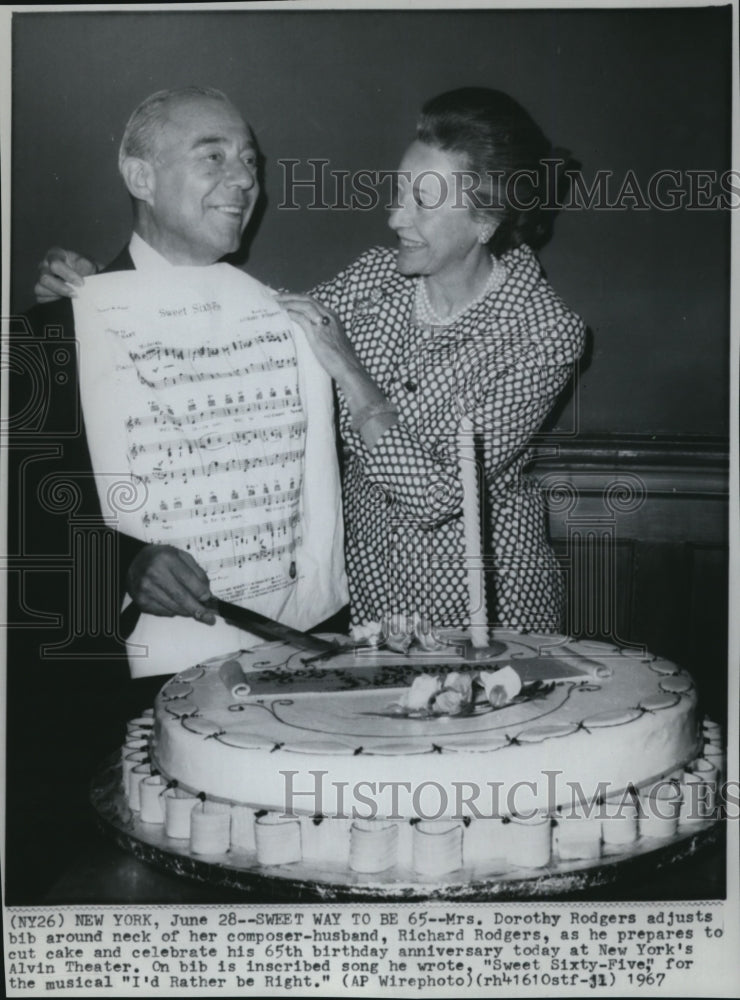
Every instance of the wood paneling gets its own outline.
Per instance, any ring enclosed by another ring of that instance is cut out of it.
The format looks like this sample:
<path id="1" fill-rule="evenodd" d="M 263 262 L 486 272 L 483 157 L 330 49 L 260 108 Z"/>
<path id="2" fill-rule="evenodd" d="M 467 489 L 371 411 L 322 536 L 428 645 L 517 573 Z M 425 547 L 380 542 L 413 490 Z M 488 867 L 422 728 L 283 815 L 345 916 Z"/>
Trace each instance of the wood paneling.
<path id="1" fill-rule="evenodd" d="M 696 678 L 709 713 L 723 716 L 726 704 L 728 600 L 728 464 L 726 442 L 715 439 L 600 438 L 581 439 L 540 455 L 531 470 L 541 484 L 548 508 L 551 537 L 568 582 L 568 631 L 575 635 L 643 646 L 686 667 Z"/>

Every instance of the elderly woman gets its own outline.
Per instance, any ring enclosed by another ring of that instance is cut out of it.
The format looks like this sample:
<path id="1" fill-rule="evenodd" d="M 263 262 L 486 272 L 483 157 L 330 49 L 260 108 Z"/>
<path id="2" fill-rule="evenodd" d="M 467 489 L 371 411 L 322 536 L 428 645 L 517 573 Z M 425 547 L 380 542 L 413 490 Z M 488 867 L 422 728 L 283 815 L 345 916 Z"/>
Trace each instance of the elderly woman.
<path id="1" fill-rule="evenodd" d="M 552 155 L 550 144 L 525 110 L 503 92 L 467 87 L 431 99 L 422 109 L 415 138 L 402 160 L 389 224 L 398 237 L 398 249 L 374 248 L 310 296 L 282 295 L 283 305 L 303 327 L 318 359 L 337 384 L 344 455 L 345 528 L 352 624 L 360 625 L 396 613 L 419 614 L 437 626 L 464 625 L 468 616 L 461 487 L 456 442 L 461 417 L 469 416 L 481 440 L 492 573 L 488 573 L 493 622 L 517 630 L 558 631 L 562 621 L 564 584 L 548 541 L 540 495 L 522 472 L 530 456 L 528 445 L 571 375 L 584 344 L 584 324 L 569 312 L 544 278 L 533 250 L 549 238 L 553 214 L 541 207 L 545 185 L 543 160 Z"/>
<path id="2" fill-rule="evenodd" d="M 566 308 L 544 279 L 532 248 L 546 240 L 552 220 L 536 203 L 544 187 L 543 162 L 552 148 L 527 113 L 505 93 L 469 88 L 443 94 L 424 105 L 414 140 L 400 164 L 397 197 L 388 222 L 398 237 L 398 250 L 372 249 L 334 279 L 316 288 L 313 299 L 287 295 L 282 301 L 303 326 L 321 363 L 335 380 L 339 391 L 341 432 L 345 450 L 344 493 L 348 571 L 353 622 L 376 619 L 389 612 L 420 613 L 439 626 L 465 623 L 467 602 L 456 434 L 462 416 L 469 416 L 482 439 L 488 506 L 495 622 L 516 629 L 558 630 L 562 617 L 564 585 L 547 539 L 540 495 L 522 473 L 529 457 L 527 446 L 569 378 L 584 343 L 584 324 Z"/>

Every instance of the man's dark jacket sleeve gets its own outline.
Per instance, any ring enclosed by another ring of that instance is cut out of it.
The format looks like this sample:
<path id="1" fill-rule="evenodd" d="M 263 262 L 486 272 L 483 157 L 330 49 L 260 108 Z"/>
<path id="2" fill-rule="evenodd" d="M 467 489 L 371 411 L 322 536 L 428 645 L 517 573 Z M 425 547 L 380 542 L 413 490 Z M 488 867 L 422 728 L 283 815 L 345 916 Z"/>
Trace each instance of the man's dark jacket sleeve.
<path id="1" fill-rule="evenodd" d="M 64 299 L 32 308 L 13 328 L 9 343 L 10 372 L 9 387 L 9 550 L 22 553 L 32 560 L 46 559 L 53 568 L 66 555 L 76 559 L 71 526 L 74 522 L 80 545 L 80 531 L 97 532 L 102 524 L 102 514 L 91 463 L 79 389 L 78 349 L 71 300 Z M 97 562 L 107 581 L 116 615 L 125 590 L 128 567 L 145 543 L 122 532 L 114 532 L 112 549 Z M 105 271 L 129 270 L 134 267 L 126 249 Z M 68 602 L 52 594 L 49 609 L 37 609 L 50 613 L 51 605 L 74 608 L 73 594 Z M 74 569 L 68 577 L 71 586 L 75 586 Z M 55 581 L 65 577 L 54 574 Z"/>

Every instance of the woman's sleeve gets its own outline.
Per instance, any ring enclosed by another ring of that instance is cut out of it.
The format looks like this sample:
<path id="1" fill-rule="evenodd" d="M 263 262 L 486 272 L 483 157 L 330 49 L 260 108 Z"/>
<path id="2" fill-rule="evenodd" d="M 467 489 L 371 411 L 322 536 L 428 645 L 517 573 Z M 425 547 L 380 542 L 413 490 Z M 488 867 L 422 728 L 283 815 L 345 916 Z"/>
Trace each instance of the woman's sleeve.
<path id="1" fill-rule="evenodd" d="M 471 416 L 477 433 L 483 434 L 486 478 L 490 489 L 496 489 L 496 479 L 521 452 L 541 424 L 573 372 L 573 366 L 583 347 L 584 326 L 576 316 L 568 315 L 556 328 L 532 340 L 526 351 L 496 358 L 473 378 L 462 398 L 462 415 Z M 462 488 L 459 478 L 456 440 L 443 439 L 437 449 L 425 446 L 403 421 L 397 424 L 382 436 L 372 451 L 362 448 L 365 476 L 383 493 L 395 512 L 431 527 L 460 513 L 462 505 Z"/>
<path id="2" fill-rule="evenodd" d="M 350 268 L 347 268 L 333 278 L 314 287 L 307 294 L 318 300 L 327 307 L 341 314 L 348 297 L 347 292 L 350 282 Z"/>
<path id="3" fill-rule="evenodd" d="M 387 273 L 393 266 L 389 259 L 388 251 L 380 247 L 375 247 L 367 251 L 359 258 L 340 272 L 333 278 L 319 284 L 309 291 L 309 295 L 319 300 L 322 304 L 338 313 L 344 324 L 349 326 L 357 295 L 370 292 L 381 283 Z"/>
<path id="4" fill-rule="evenodd" d="M 495 491 L 497 478 L 521 452 L 540 427 L 574 372 L 575 365 L 582 352 L 585 340 L 585 328 L 579 317 L 569 314 L 558 326 L 533 341 L 527 351 L 514 363 L 506 364 L 491 382 L 480 409 L 473 416 L 477 429 L 481 431 L 484 439 L 485 473 L 489 488 Z"/>

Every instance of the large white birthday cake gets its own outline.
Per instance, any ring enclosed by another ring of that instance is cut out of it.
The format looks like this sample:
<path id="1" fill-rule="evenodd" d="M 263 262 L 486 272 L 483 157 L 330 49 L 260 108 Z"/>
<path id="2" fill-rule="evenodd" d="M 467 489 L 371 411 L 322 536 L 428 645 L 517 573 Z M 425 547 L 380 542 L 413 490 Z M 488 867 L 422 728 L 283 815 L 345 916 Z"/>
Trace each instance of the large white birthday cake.
<path id="1" fill-rule="evenodd" d="M 671 662 L 639 651 L 561 637 L 496 633 L 502 651 L 482 662 L 467 659 L 464 647 L 450 635 L 435 649 L 413 649 L 404 655 L 386 648 L 356 647 L 323 660 L 283 643 L 266 643 L 193 666 L 166 682 L 157 699 L 152 717 L 133 723 L 124 752 L 123 775 L 128 801 L 143 823 L 162 824 L 167 838 L 188 844 L 195 855 L 230 858 L 233 864 L 273 870 L 310 865 L 356 879 L 468 879 L 512 868 L 549 866 L 554 860 L 599 858 L 644 837 L 671 838 L 679 827 L 705 821 L 713 805 L 705 789 L 716 786 L 721 749 L 717 728 L 698 719 L 696 691 L 690 675 Z"/>

